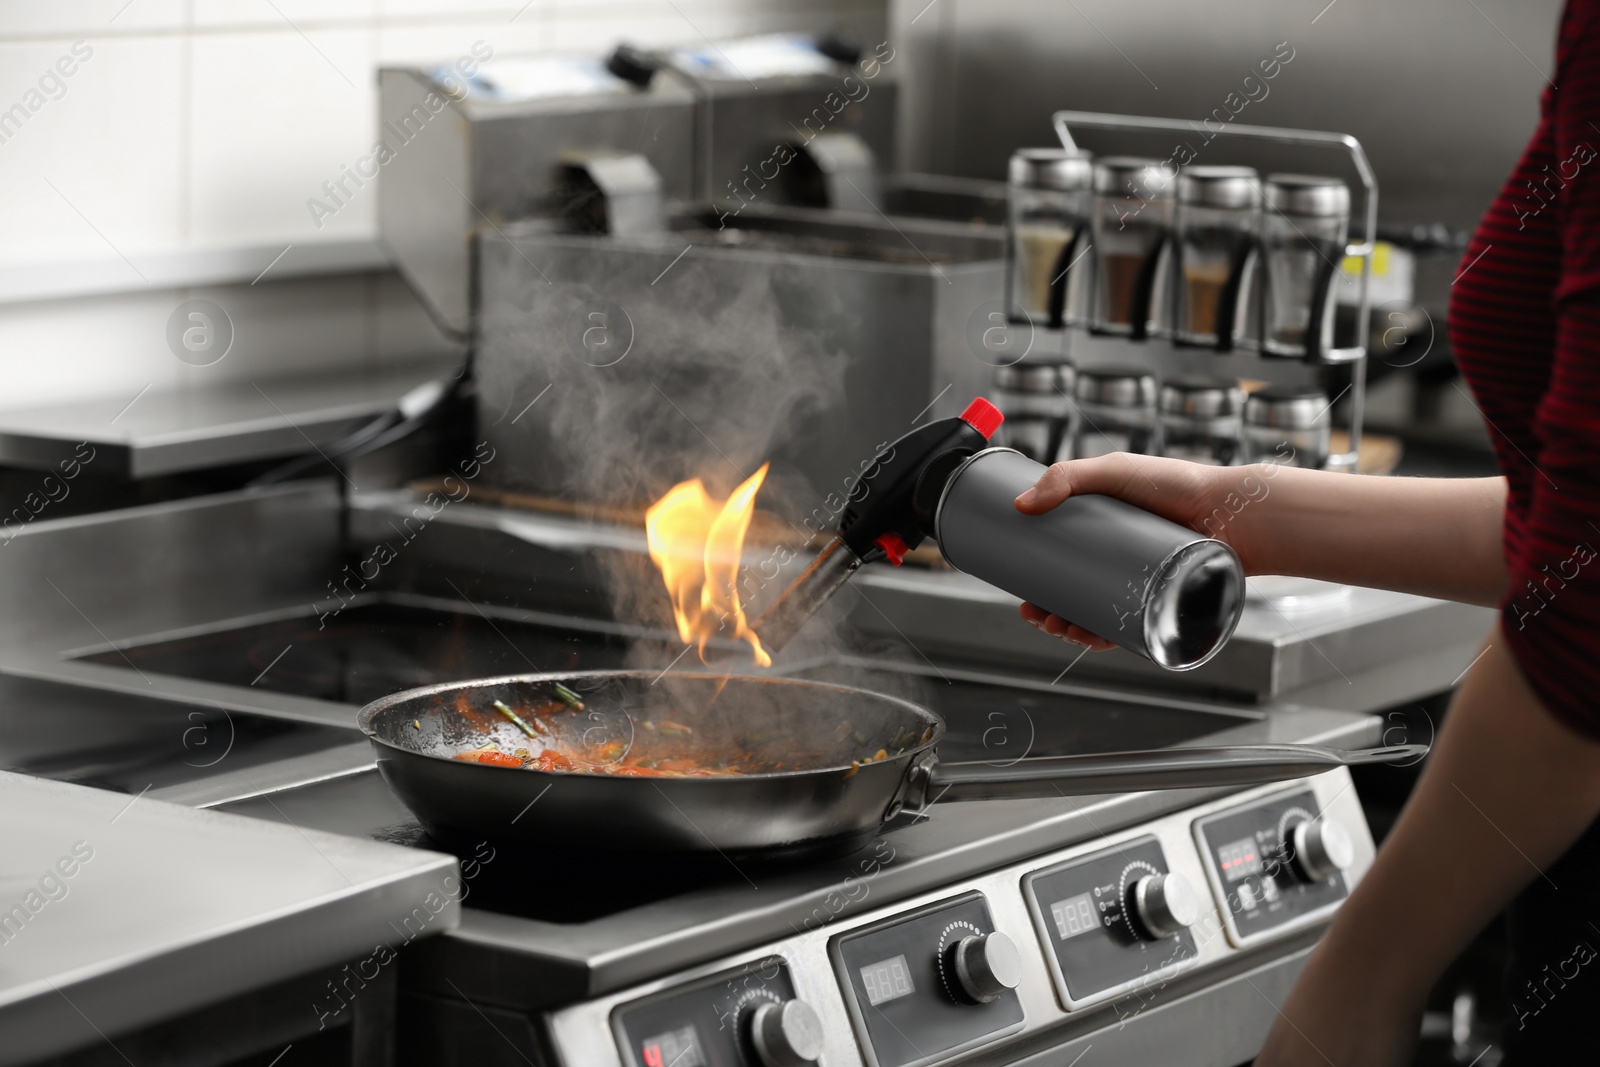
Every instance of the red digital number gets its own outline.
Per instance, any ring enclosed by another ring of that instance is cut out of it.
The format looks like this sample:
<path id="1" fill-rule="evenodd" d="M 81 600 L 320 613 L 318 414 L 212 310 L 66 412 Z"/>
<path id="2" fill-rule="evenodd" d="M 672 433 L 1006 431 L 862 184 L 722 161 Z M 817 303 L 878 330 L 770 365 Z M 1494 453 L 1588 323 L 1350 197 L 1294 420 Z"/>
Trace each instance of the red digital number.
<path id="1" fill-rule="evenodd" d="M 659 1045 L 648 1045 L 643 1050 L 643 1054 L 646 1067 L 665 1067 L 662 1054 Z"/>

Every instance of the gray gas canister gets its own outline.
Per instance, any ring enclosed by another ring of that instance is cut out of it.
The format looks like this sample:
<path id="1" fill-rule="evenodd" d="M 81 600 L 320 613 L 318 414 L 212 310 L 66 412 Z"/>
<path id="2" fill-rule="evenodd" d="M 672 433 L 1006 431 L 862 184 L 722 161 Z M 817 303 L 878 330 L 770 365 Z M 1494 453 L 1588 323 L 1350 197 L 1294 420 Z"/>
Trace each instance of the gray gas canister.
<path id="1" fill-rule="evenodd" d="M 1245 582 L 1240 560 L 1229 546 L 1111 497 L 1093 494 L 1073 496 L 1043 515 L 1026 515 L 1015 509 L 1014 498 L 1037 481 L 1047 468 L 1012 449 L 990 448 L 971 457 L 951 475 L 943 491 L 934 520 L 936 540 L 949 564 L 1172 670 L 1188 670 L 1205 663 L 1223 646 L 1237 625 L 1244 605 Z"/>

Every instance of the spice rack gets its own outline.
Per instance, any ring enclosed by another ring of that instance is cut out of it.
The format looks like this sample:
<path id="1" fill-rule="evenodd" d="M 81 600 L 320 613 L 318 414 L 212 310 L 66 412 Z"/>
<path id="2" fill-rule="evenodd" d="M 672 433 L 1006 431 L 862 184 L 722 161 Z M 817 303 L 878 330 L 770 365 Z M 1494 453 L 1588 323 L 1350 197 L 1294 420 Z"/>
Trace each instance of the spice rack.
<path id="1" fill-rule="evenodd" d="M 1365 401 L 1367 342 L 1370 326 L 1369 288 L 1377 225 L 1377 185 L 1372 169 L 1360 142 L 1349 134 L 1240 124 L 1230 124 L 1202 130 L 1188 120 L 1069 110 L 1055 111 L 1051 121 L 1064 149 L 1080 151 L 1072 131 L 1091 130 L 1142 134 L 1169 133 L 1191 136 L 1199 132 L 1211 138 L 1240 138 L 1345 155 L 1359 179 L 1362 196 L 1359 213 L 1362 225 L 1359 239 L 1347 239 L 1343 249 L 1344 260 L 1355 258 L 1360 262 L 1354 344 L 1323 347 L 1308 361 L 1318 366 L 1325 385 L 1337 370 L 1348 374 L 1349 382 L 1335 395 L 1329 387 L 1331 409 L 1349 393 L 1348 418 L 1342 428 L 1348 436 L 1345 451 L 1331 451 L 1325 469 L 1354 471 L 1357 466 Z M 1260 282 L 1257 278 L 1256 349 L 1267 335 L 1267 302 L 1259 297 Z M 1169 282 L 1167 289 L 1168 319 L 1176 323 L 1177 284 Z M 1252 347 L 1246 343 L 1236 346 L 1247 351 Z M 1263 269 L 1259 259 L 1256 266 L 1258 276 Z M 1352 222 L 1359 216 L 1352 210 Z"/>

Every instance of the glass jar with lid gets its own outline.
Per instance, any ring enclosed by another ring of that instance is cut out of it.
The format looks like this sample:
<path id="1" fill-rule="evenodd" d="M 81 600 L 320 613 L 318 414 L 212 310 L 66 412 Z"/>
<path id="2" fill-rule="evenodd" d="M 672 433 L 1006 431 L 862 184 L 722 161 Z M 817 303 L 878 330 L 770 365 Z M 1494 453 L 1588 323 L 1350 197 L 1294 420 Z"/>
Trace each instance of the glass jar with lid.
<path id="1" fill-rule="evenodd" d="M 1035 461 L 1047 464 L 1053 461 L 1070 433 L 1073 407 L 1071 397 L 1075 382 L 1075 368 L 1068 362 L 1031 363 L 1022 362 L 996 369 L 994 379 L 996 404 L 1006 416 L 994 443 L 1016 449 Z"/>
<path id="2" fill-rule="evenodd" d="M 1088 213 L 1093 157 L 1057 147 L 1020 149 L 1011 156 L 1008 169 L 1007 310 L 1013 319 L 1057 329 L 1072 322 L 1072 311 L 1067 300 L 1069 271 Z"/>
<path id="3" fill-rule="evenodd" d="M 1317 359 L 1333 347 L 1335 284 L 1346 246 L 1350 214 L 1350 191 L 1342 181 L 1329 177 L 1276 173 L 1267 177 L 1263 190 L 1262 253 L 1264 335 L 1262 349 L 1269 355 Z"/>
<path id="4" fill-rule="evenodd" d="M 1177 266 L 1175 337 L 1181 343 L 1230 349 L 1236 335 L 1245 268 L 1255 243 L 1261 196 L 1259 176 L 1252 168 L 1235 166 L 1196 166 L 1183 168 L 1178 177 L 1174 244 Z"/>
<path id="5" fill-rule="evenodd" d="M 1325 392 L 1316 385 L 1269 385 L 1250 394 L 1244 404 L 1244 440 L 1247 460 L 1318 469 L 1325 467 L 1331 453 L 1331 405 Z"/>
<path id="6" fill-rule="evenodd" d="M 1098 365 L 1078 369 L 1075 392 L 1078 422 L 1070 458 L 1087 458 L 1119 451 L 1146 454 L 1158 454 L 1159 430 L 1156 414 L 1156 385 L 1154 377 L 1146 371 L 1121 365 Z"/>
<path id="7" fill-rule="evenodd" d="M 1231 465 L 1242 461 L 1241 425 L 1242 393 L 1235 382 L 1222 377 L 1202 375 L 1181 377 L 1164 382 L 1160 390 L 1159 405 L 1163 455 L 1213 465 Z"/>
<path id="8" fill-rule="evenodd" d="M 1107 157 L 1095 163 L 1093 180 L 1094 202 L 1091 224 L 1095 266 L 1090 328 L 1095 333 L 1143 338 L 1148 335 L 1159 265 L 1172 222 L 1174 171 L 1169 165 L 1150 159 L 1135 157 Z"/>

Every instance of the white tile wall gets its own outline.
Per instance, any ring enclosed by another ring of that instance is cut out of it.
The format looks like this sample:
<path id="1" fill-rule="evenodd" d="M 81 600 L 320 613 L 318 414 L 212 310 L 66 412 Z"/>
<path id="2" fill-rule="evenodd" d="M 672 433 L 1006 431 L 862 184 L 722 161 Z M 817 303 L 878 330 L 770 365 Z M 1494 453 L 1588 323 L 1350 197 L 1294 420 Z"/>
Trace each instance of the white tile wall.
<path id="1" fill-rule="evenodd" d="M 326 197 L 320 187 L 367 150 L 365 134 L 376 126 L 371 34 L 364 30 L 275 29 L 198 35 L 193 43 L 190 170 L 193 186 L 189 215 L 192 242 L 199 245 L 312 241 L 317 239 L 371 235 L 375 216 L 374 189 L 370 184 L 347 208 L 318 225 L 305 203 L 309 197 Z"/>
<path id="2" fill-rule="evenodd" d="M 174 245 L 182 234 L 181 186 L 188 166 L 182 138 L 180 75 L 183 49 L 179 37 L 158 35 L 75 41 L 71 38 L 0 42 L 0 109 L 18 108 L 0 118 L 0 216 L 0 258 L 10 263 L 103 256 Z M 30 102 L 38 109 L 20 119 Z"/>
<path id="3" fill-rule="evenodd" d="M 375 205 L 371 187 L 318 228 L 305 203 L 345 164 L 368 150 L 372 138 L 376 68 L 383 63 L 454 57 L 482 40 L 502 54 L 550 49 L 603 49 L 623 38 L 648 45 L 699 41 L 701 37 L 847 24 L 859 32 L 882 32 L 887 0 L 133 0 L 59 0 L 31 3 L 0 1 L 0 270 L 100 259 L 127 273 L 131 290 L 117 295 L 0 304 L 0 408 L 52 403 L 79 396 L 133 394 L 148 384 L 175 390 L 224 379 L 269 378 L 320 367 L 373 365 L 450 351 L 403 284 L 389 273 L 277 280 L 198 291 L 146 288 L 137 269 L 141 258 L 188 249 L 288 246 L 373 237 Z M 168 353 L 163 330 L 173 307 L 196 295 L 218 301 L 234 320 L 238 339 L 228 357 L 213 368 L 191 368 Z M 57 82 L 56 65 L 80 40 L 93 54 Z M 21 123 L 3 117 L 16 103 L 24 106 Z"/>

